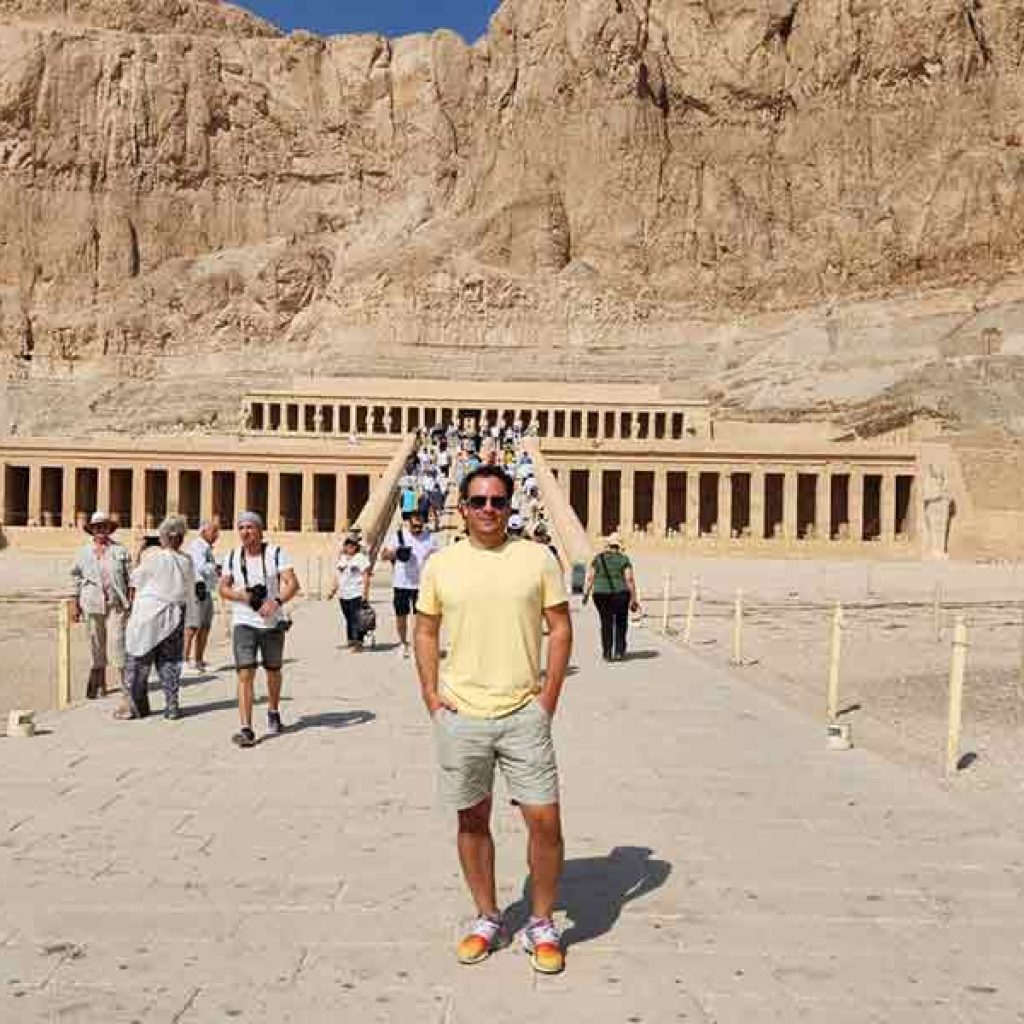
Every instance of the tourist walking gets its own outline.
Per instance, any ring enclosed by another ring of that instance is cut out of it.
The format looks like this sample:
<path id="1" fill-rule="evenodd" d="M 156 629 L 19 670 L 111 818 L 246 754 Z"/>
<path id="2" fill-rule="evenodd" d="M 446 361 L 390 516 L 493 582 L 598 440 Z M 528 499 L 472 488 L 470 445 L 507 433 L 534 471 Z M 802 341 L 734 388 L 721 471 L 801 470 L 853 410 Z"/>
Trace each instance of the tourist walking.
<path id="1" fill-rule="evenodd" d="M 121 720 L 144 718 L 150 714 L 148 683 L 151 668 L 156 668 L 165 698 L 164 718 L 172 720 L 180 717 L 179 694 L 184 647 L 185 621 L 196 616 L 196 575 L 192 558 L 180 550 L 187 532 L 187 524 L 184 518 L 176 516 L 166 518 L 159 528 L 159 547 L 149 547 L 141 555 L 139 564 L 131 574 L 131 582 L 135 595 L 126 630 L 126 662 L 123 680 L 123 700 L 113 716 Z"/>
<path id="2" fill-rule="evenodd" d="M 600 618 L 602 653 L 605 661 L 623 660 L 626 654 L 629 613 L 639 609 L 634 573 L 630 559 L 624 554 L 621 536 L 616 532 L 606 538 L 604 550 L 595 557 L 588 568 L 584 588 L 584 604 L 592 594 Z"/>
<path id="3" fill-rule="evenodd" d="M 206 671 L 205 654 L 213 622 L 214 610 L 213 594 L 217 586 L 219 571 L 212 549 L 219 539 L 219 522 L 206 519 L 201 523 L 198 536 L 189 546 L 188 553 L 192 560 L 196 578 L 196 602 L 190 606 L 186 622 L 185 639 L 185 659 L 192 671 L 202 673 Z"/>
<path id="4" fill-rule="evenodd" d="M 131 556 L 127 549 L 112 538 L 119 524 L 105 512 L 96 511 L 84 528 L 92 539 L 79 549 L 71 573 L 75 588 L 74 620 L 86 622 L 90 649 L 90 672 L 87 688 L 87 699 L 94 699 L 105 695 L 107 691 L 106 679 L 108 660 L 114 668 L 121 685 L 125 660 L 125 622 L 130 606 L 130 582 Z"/>
<path id="5" fill-rule="evenodd" d="M 458 852 L 464 877 L 476 906 L 477 919 L 457 949 L 457 960 L 468 965 L 485 959 L 503 940 L 502 918 L 497 904 L 493 839 L 490 827 L 495 766 L 501 770 L 510 798 L 520 809 L 529 833 L 528 858 L 531 875 L 531 916 L 521 936 L 536 971 L 555 974 L 564 968 L 561 938 L 552 917 L 563 858 L 558 776 L 551 727 L 563 686 L 572 643 L 572 628 L 562 574 L 542 546 L 507 537 L 512 481 L 500 468 L 483 466 L 463 479 L 459 509 L 467 525 L 468 539 L 433 556 L 426 565 L 421 582 L 416 633 L 416 658 L 423 700 L 432 719 L 442 797 L 458 816 Z M 550 631 L 546 673 L 541 673 L 541 626 L 546 621 Z M 439 643 L 442 625 L 448 637 L 448 653 L 441 670 Z"/>
<path id="6" fill-rule="evenodd" d="M 409 657 L 408 617 L 415 613 L 423 568 L 437 549 L 435 536 L 425 525 L 422 517 L 417 514 L 413 516 L 387 540 L 379 556 L 384 560 L 393 563 L 393 605 L 396 621 L 396 628 L 402 657 Z"/>
<path id="7" fill-rule="evenodd" d="M 232 645 L 238 681 L 240 731 L 231 738 L 240 748 L 255 746 L 256 740 L 252 724 L 255 674 L 261 662 L 266 676 L 268 696 L 267 732 L 270 736 L 280 734 L 285 729 L 279 712 L 286 633 L 291 624 L 284 611 L 284 606 L 298 593 L 299 584 L 291 559 L 280 546 L 263 541 L 263 521 L 256 512 L 244 511 L 236 518 L 240 546 L 230 552 L 224 564 L 219 585 L 220 597 L 232 603 Z"/>
<path id="8" fill-rule="evenodd" d="M 335 582 L 328 596 L 331 600 L 337 595 L 340 600 L 340 606 L 346 628 L 347 646 L 351 653 L 362 652 L 364 636 L 360 619 L 360 612 L 364 603 L 368 601 L 372 567 L 368 556 L 362 551 L 359 538 L 351 534 L 344 538 L 335 568 Z"/>

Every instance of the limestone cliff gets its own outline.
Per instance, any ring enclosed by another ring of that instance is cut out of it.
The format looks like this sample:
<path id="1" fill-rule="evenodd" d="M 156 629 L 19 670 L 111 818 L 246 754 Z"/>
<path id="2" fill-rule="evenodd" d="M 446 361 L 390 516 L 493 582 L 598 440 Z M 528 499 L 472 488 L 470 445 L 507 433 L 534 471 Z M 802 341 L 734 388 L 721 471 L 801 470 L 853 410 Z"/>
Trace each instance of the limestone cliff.
<path id="1" fill-rule="evenodd" d="M 1024 5 L 1008 0 L 507 0 L 476 46 L 449 32 L 403 38 L 286 36 L 235 7 L 205 0 L 0 0 L 0 353 L 7 384 L 0 410 L 22 432 L 102 426 L 223 425 L 225 381 L 242 388 L 248 372 L 436 373 L 673 379 L 747 410 L 834 410 L 875 400 L 944 402 L 950 415 L 1013 422 L 1022 409 L 1016 362 L 1024 352 L 1020 246 L 1024 231 Z M 974 389 L 968 384 L 986 327 L 1000 331 L 997 364 Z M 988 402 L 991 373 L 1006 383 L 996 406 Z"/>

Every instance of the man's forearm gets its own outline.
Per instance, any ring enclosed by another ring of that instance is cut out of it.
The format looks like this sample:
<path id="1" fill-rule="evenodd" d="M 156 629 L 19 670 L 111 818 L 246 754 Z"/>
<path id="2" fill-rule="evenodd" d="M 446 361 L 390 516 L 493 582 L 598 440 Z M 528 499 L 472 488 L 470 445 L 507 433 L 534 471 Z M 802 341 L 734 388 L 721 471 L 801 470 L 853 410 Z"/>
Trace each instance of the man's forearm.
<path id="1" fill-rule="evenodd" d="M 553 629 L 549 637 L 546 677 L 542 694 L 552 711 L 559 700 L 564 683 L 568 667 L 572 643 L 572 625 L 567 621 Z"/>
<path id="2" fill-rule="evenodd" d="M 424 629 L 417 624 L 414 636 L 414 650 L 422 697 L 428 709 L 437 703 L 439 696 L 439 676 L 440 646 L 438 633 L 430 629 Z"/>

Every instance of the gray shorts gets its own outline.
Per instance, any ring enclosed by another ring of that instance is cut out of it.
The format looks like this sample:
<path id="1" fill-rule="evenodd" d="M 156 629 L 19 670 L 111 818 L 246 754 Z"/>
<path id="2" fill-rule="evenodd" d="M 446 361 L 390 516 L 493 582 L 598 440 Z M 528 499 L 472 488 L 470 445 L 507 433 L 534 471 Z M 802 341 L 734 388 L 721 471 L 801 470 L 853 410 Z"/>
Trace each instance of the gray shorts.
<path id="1" fill-rule="evenodd" d="M 208 596 L 205 600 L 190 606 L 186 618 L 186 629 L 210 629 L 213 623 L 214 613 L 214 605 L 212 597 Z"/>
<path id="2" fill-rule="evenodd" d="M 285 632 L 279 628 L 263 629 L 243 624 L 234 626 L 232 635 L 233 649 L 236 669 L 256 668 L 261 662 L 265 669 L 278 670 L 283 666 L 285 639 Z"/>
<path id="3" fill-rule="evenodd" d="M 500 768 L 510 799 L 524 805 L 548 805 L 559 803 L 558 773 L 551 731 L 551 718 L 535 699 L 513 714 L 497 718 L 477 718 L 442 709 L 433 716 L 435 747 L 438 761 L 440 794 L 445 804 L 458 810 L 472 808 L 493 793 L 495 764 Z"/>

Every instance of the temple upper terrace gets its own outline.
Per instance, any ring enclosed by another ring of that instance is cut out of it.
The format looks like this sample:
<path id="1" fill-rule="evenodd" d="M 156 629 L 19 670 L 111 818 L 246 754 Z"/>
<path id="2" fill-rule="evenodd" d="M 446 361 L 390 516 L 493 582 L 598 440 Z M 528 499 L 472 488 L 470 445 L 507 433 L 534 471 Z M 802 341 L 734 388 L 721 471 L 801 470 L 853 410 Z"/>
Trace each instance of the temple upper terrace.
<path id="1" fill-rule="evenodd" d="M 470 388 L 460 381 L 339 379 L 335 389 L 330 382 L 319 381 L 314 389 L 252 391 L 243 398 L 243 432 L 263 436 L 399 436 L 422 427 L 428 429 L 441 424 L 516 424 L 544 439 L 629 440 L 677 440 L 709 439 L 713 435 L 708 402 L 670 394 L 659 388 L 632 384 L 514 383 L 474 382 Z"/>

